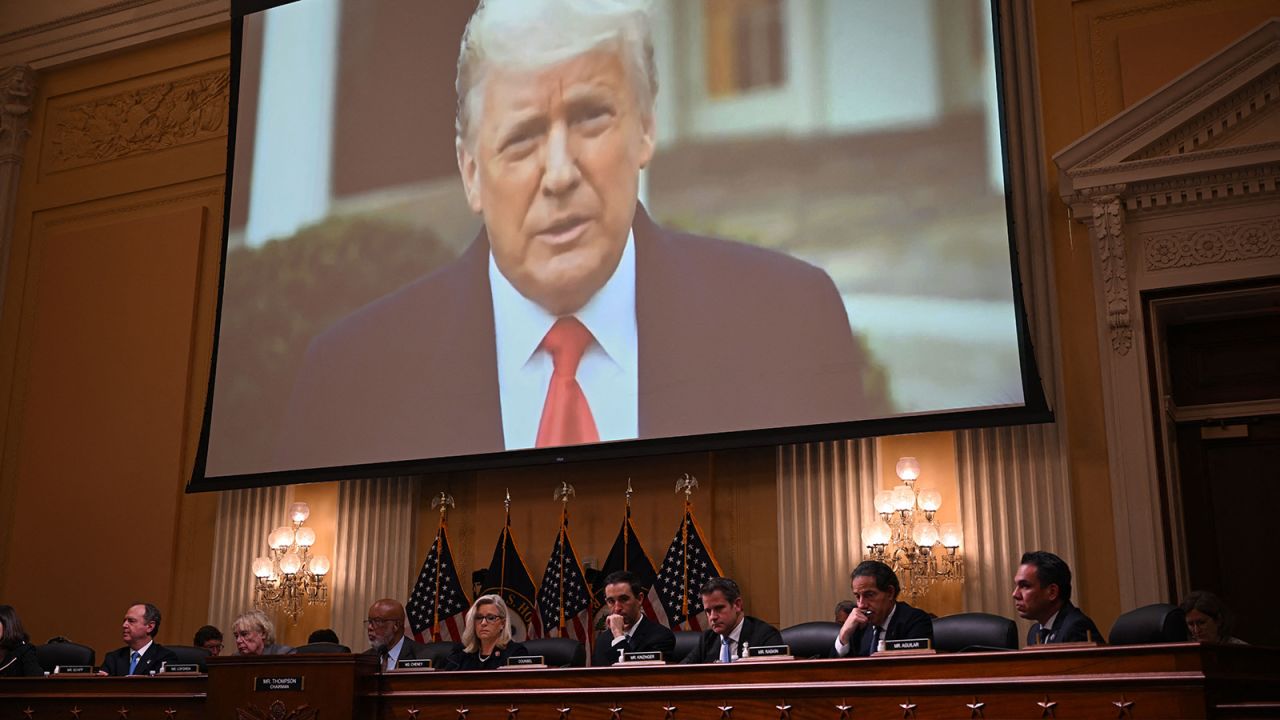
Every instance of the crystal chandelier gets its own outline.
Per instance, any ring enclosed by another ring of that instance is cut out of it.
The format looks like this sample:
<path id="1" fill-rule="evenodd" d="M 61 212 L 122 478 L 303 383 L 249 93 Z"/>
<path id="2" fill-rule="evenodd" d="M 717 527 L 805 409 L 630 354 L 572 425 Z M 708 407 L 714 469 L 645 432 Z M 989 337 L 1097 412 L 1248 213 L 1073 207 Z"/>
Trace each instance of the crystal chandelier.
<path id="1" fill-rule="evenodd" d="M 942 503 L 941 493 L 935 489 L 916 490 L 915 485 L 920 473 L 920 464 L 915 457 L 903 457 L 897 462 L 896 471 L 903 484 L 876 493 L 874 503 L 880 519 L 863 529 L 862 538 L 870 559 L 881 561 L 893 568 L 903 586 L 900 591 L 909 599 L 925 594 L 935 582 L 961 582 L 964 577 L 963 559 L 959 552 L 963 536 L 962 529 L 958 523 L 935 524 L 935 516 Z"/>
<path id="2" fill-rule="evenodd" d="M 330 569 L 330 560 L 324 555 L 312 557 L 310 551 L 316 540 L 316 532 L 303 524 L 309 516 L 310 508 L 306 502 L 296 502 L 289 507 L 289 516 L 293 524 L 278 527 L 269 534 L 267 541 L 269 549 L 267 557 L 257 557 L 252 564 L 252 572 L 256 579 L 254 604 L 263 610 L 282 609 L 295 625 L 305 605 L 327 604 L 328 589 L 323 580 Z"/>

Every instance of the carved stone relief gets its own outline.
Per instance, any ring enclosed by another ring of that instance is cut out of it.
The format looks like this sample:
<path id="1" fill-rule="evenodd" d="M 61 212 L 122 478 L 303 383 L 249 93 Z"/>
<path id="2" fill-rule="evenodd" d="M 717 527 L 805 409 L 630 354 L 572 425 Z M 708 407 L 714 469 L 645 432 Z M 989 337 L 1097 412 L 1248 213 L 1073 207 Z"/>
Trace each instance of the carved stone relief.
<path id="1" fill-rule="evenodd" d="M 1124 207 L 1119 194 L 1106 194 L 1092 198 L 1092 220 L 1091 229 L 1098 247 L 1098 254 L 1104 291 L 1106 312 L 1113 350 L 1123 356 L 1132 348 L 1133 331 L 1131 325 L 1124 231 Z"/>
<path id="2" fill-rule="evenodd" d="M 20 163 L 24 144 L 29 132 L 26 126 L 28 117 L 32 106 L 34 86 L 34 73 L 29 67 L 21 65 L 0 69 L 0 163 Z"/>
<path id="3" fill-rule="evenodd" d="M 1280 217 L 1250 222 L 1233 222 L 1143 234 L 1142 239 L 1146 269 L 1158 270 L 1232 262 L 1280 256 Z"/>
<path id="4" fill-rule="evenodd" d="M 65 170 L 196 142 L 225 135 L 228 118 L 229 71 L 222 69 L 54 109 L 51 114 L 51 155 L 49 166 L 50 171 Z"/>

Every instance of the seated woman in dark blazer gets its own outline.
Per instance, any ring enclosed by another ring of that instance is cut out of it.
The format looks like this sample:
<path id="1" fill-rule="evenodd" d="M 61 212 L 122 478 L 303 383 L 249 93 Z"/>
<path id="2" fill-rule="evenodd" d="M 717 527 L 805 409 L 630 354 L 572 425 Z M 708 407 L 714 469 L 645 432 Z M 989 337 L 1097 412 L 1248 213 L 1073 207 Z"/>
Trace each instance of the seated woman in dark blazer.
<path id="1" fill-rule="evenodd" d="M 0 677 L 44 676 L 43 670 L 38 661 L 34 646 L 30 644 L 28 636 L 13 606 L 0 604 Z"/>
<path id="2" fill-rule="evenodd" d="M 523 644 L 513 641 L 508 621 L 508 609 L 501 597 L 495 594 L 479 596 L 467 613 L 462 640 L 462 649 L 452 654 L 443 665 L 445 670 L 470 670 L 495 669 L 505 665 L 510 657 L 529 654 Z"/>

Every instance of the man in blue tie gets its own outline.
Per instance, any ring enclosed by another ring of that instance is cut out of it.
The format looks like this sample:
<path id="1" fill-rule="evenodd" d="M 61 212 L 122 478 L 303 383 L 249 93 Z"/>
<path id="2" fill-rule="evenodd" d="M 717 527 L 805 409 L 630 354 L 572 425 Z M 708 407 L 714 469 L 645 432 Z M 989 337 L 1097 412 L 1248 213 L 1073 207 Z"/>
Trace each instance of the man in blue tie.
<path id="1" fill-rule="evenodd" d="M 927 613 L 898 600 L 901 584 L 895 572 L 887 565 L 881 562 L 869 560 L 861 563 L 851 572 L 851 587 L 855 606 L 844 622 L 834 643 L 833 657 L 867 657 L 878 650 L 880 642 L 885 640 L 934 639 L 931 619 Z"/>
<path id="2" fill-rule="evenodd" d="M 125 646 L 105 655 L 99 674 L 113 676 L 148 675 L 159 671 L 162 663 L 176 661 L 175 653 L 153 641 L 161 624 L 161 614 L 157 607 L 149 603 L 139 603 L 131 606 L 126 612 L 122 625 L 122 636 Z"/>
<path id="3" fill-rule="evenodd" d="M 741 590 L 735 581 L 724 577 L 716 577 L 708 580 L 699 591 L 710 627 L 704 634 L 699 643 L 682 662 L 686 664 L 709 663 L 731 663 L 746 655 L 746 648 L 785 644 L 777 628 L 759 619 L 744 614 Z"/>
<path id="4" fill-rule="evenodd" d="M 1024 552 L 1015 579 L 1015 587 L 1012 595 L 1016 611 L 1022 618 L 1035 621 L 1027 636 L 1026 645 L 1078 642 L 1105 642 L 1093 621 L 1071 602 L 1071 572 L 1066 562 L 1053 553 L 1042 551 Z"/>

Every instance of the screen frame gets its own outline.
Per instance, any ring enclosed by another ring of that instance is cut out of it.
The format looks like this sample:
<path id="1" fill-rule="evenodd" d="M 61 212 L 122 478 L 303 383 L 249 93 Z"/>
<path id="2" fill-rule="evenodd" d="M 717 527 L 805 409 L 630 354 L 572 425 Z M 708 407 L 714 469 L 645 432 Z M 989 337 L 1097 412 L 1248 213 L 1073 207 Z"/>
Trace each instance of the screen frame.
<path id="1" fill-rule="evenodd" d="M 1047 423 L 1056 419 L 1046 397 L 1029 325 L 1019 246 L 1030 247 L 1032 221 L 1018 222 L 1017 208 L 1030 206 L 1029 199 L 1044 192 L 1042 174 L 1027 172 L 1036 162 L 1033 142 L 1010 143 L 1010 100 L 1029 91 L 1013 80 L 1013 52 L 1004 46 L 1011 17 L 1005 0 L 990 0 L 997 101 L 1014 316 L 1023 396 L 1023 405 L 910 414 L 820 425 L 793 426 L 685 436 L 626 440 L 567 447 L 509 450 L 488 453 L 392 461 L 309 469 L 297 469 L 210 477 L 206 475 L 221 326 L 226 265 L 228 249 L 245 16 L 299 0 L 232 0 L 230 92 L 226 174 L 217 297 L 210 365 L 198 447 L 186 492 L 190 493 L 365 478 L 585 462 L 929 432 Z M 1014 177 L 1026 179 L 1022 186 L 1013 184 Z"/>

